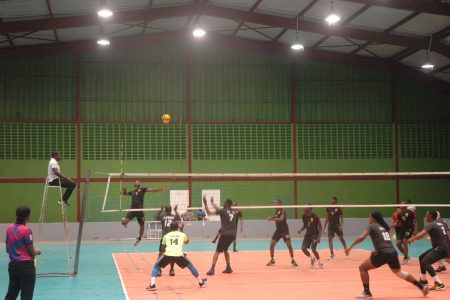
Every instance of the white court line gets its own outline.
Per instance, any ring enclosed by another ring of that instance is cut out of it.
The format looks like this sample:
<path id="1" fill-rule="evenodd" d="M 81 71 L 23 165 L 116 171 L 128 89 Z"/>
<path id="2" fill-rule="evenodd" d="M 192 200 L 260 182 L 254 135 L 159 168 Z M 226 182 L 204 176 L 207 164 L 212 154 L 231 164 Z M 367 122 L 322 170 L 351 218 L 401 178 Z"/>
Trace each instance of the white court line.
<path id="1" fill-rule="evenodd" d="M 125 297 L 126 300 L 129 300 L 129 297 L 125 286 L 123 280 L 121 273 L 118 266 L 117 262 L 115 258 L 114 253 L 112 253 L 112 256 L 118 273 L 119 277 L 123 290 Z"/>

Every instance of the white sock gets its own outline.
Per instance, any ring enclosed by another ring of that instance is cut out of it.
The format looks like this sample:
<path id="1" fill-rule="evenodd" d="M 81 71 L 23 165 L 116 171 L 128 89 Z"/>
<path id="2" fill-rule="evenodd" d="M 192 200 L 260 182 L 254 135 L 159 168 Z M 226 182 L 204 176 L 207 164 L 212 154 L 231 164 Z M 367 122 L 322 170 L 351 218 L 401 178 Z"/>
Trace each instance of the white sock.
<path id="1" fill-rule="evenodd" d="M 426 281 L 427 279 L 426 278 L 426 274 L 421 274 L 420 278 L 422 279 L 420 280 Z"/>
<path id="2" fill-rule="evenodd" d="M 156 282 L 156 277 L 152 277 L 151 280 L 151 285 L 154 285 Z"/>
<path id="3" fill-rule="evenodd" d="M 433 280 L 438 283 L 441 284 L 442 284 L 442 283 L 437 275 L 435 276 L 433 276 Z"/>
<path id="4" fill-rule="evenodd" d="M 310 256 L 310 260 L 313 261 L 315 260 L 315 257 L 314 256 Z"/>
<path id="5" fill-rule="evenodd" d="M 200 284 L 201 283 L 203 282 L 203 281 L 200 276 L 196 277 L 196 278 Z"/>

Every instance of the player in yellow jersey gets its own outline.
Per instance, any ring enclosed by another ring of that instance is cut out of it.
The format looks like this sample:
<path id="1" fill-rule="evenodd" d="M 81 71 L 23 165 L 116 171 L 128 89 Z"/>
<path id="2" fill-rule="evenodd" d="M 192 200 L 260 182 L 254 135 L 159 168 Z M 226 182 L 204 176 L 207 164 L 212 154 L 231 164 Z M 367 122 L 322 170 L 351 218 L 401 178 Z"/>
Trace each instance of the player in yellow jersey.
<path id="1" fill-rule="evenodd" d="M 171 231 L 164 236 L 162 240 L 162 245 L 164 248 L 164 255 L 158 258 L 156 262 L 152 271 L 151 283 L 146 289 L 150 291 L 156 290 L 156 279 L 160 268 L 164 268 L 172 262 L 176 264 L 183 269 L 187 267 L 191 272 L 194 277 L 198 280 L 200 287 L 206 286 L 207 281 L 206 277 L 205 279 L 200 278 L 199 272 L 197 270 L 183 252 L 183 245 L 189 242 L 187 235 L 179 230 L 179 226 L 178 222 L 172 222 L 170 226 Z"/>

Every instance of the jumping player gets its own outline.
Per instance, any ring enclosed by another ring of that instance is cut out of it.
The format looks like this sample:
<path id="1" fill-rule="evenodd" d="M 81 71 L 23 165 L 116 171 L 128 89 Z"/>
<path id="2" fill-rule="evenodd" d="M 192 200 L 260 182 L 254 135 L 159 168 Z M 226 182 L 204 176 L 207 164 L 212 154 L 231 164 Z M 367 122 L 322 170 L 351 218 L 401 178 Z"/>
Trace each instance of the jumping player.
<path id="1" fill-rule="evenodd" d="M 193 276 L 197 279 L 200 287 L 204 287 L 208 281 L 207 278 L 203 279 L 199 276 L 199 273 L 195 267 L 186 256 L 183 252 L 183 245 L 188 244 L 189 240 L 187 236 L 182 232 L 179 231 L 179 223 L 175 221 L 170 224 L 170 232 L 164 235 L 162 240 L 162 244 L 165 249 L 163 256 L 159 257 L 153 268 L 152 272 L 151 283 L 146 289 L 150 291 L 156 291 L 156 278 L 160 269 L 165 267 L 169 264 L 177 264 L 181 268 L 188 268 L 191 272 Z"/>
<path id="2" fill-rule="evenodd" d="M 274 252 L 275 246 L 282 237 L 288 248 L 291 258 L 291 266 L 297 267 L 298 265 L 294 259 L 294 255 L 289 232 L 289 228 L 287 223 L 286 212 L 284 208 L 277 208 L 275 211 L 275 215 L 267 218 L 268 221 L 275 221 L 276 229 L 272 237 L 270 247 L 270 252 L 271 260 L 265 266 L 271 266 L 275 265 Z M 274 201 L 274 206 L 280 206 L 282 201 L 278 199 Z"/>
<path id="3" fill-rule="evenodd" d="M 306 229 L 306 233 L 302 243 L 302 250 L 306 256 L 310 258 L 311 264 L 311 268 L 314 268 L 317 259 L 316 269 L 320 268 L 321 270 L 323 267 L 323 263 L 320 258 L 319 254 L 316 249 L 321 237 L 322 229 L 320 218 L 312 212 L 312 208 L 307 206 L 304 210 L 304 213 L 302 217 L 303 221 L 303 226 L 298 232 L 299 234 Z M 314 255 L 315 256 L 311 256 L 308 250 L 310 247 Z"/>
<path id="4" fill-rule="evenodd" d="M 427 235 L 431 237 L 432 248 L 428 250 L 419 256 L 421 275 L 421 284 L 428 284 L 426 277 L 426 271 L 432 277 L 436 284 L 430 290 L 445 290 L 446 288 L 431 265 L 448 256 L 449 249 L 448 244 L 450 241 L 450 234 L 443 222 L 437 219 L 438 215 L 436 211 L 432 210 L 427 212 L 426 217 L 426 222 L 428 223 L 423 230 L 409 240 L 409 244 L 421 239 Z"/>
<path id="5" fill-rule="evenodd" d="M 341 242 L 345 251 L 346 247 L 346 242 L 344 238 L 343 231 L 343 227 L 344 221 L 342 208 L 336 206 L 338 200 L 336 197 L 332 197 L 331 202 L 332 207 L 327 207 L 326 209 L 327 217 L 325 222 L 324 227 L 323 233 L 326 234 L 327 223 L 328 225 L 328 238 L 330 253 L 328 260 L 332 260 L 335 257 L 333 249 L 333 239 L 336 234 Z"/>
<path id="6" fill-rule="evenodd" d="M 427 286 L 416 280 L 413 276 L 406 272 L 401 270 L 397 252 L 394 248 L 389 233 L 390 226 L 385 222 L 381 213 L 377 211 L 373 211 L 370 215 L 369 220 L 369 225 L 357 239 L 347 248 L 346 252 L 348 255 L 354 246 L 362 242 L 370 235 L 375 251 L 372 252 L 371 256 L 361 263 L 359 267 L 361 279 L 364 289 L 363 293 L 355 298 L 360 299 L 372 299 L 372 294 L 369 287 L 369 276 L 368 271 L 383 266 L 384 264 L 388 264 L 392 272 L 400 278 L 413 284 L 421 290 L 424 296 L 428 294 L 429 291 Z"/>
<path id="7" fill-rule="evenodd" d="M 147 192 L 152 192 L 167 191 L 168 189 L 167 187 L 157 188 L 142 188 L 139 180 L 134 181 L 134 190 L 129 192 L 128 193 L 124 186 L 121 191 L 122 195 L 126 195 L 131 196 L 132 201 L 131 202 L 131 209 L 142 209 L 144 201 L 144 194 Z M 136 217 L 139 225 L 139 235 L 136 239 L 134 246 L 137 246 L 140 242 L 142 238 L 144 231 L 144 211 L 129 211 L 125 217 L 123 217 L 121 223 L 126 228 L 128 223 L 134 218 Z"/>
<path id="8" fill-rule="evenodd" d="M 236 238 L 237 227 L 237 223 L 235 219 L 240 212 L 236 209 L 232 208 L 233 200 L 228 199 L 224 202 L 224 206 L 222 209 L 213 202 L 213 199 L 211 199 L 211 203 L 215 209 L 215 214 L 220 215 L 221 225 L 221 231 L 222 233 L 219 239 L 215 253 L 214 253 L 212 265 L 210 269 L 207 273 L 207 275 L 214 275 L 215 271 L 215 266 L 217 262 L 219 254 L 223 251 L 227 265 L 226 268 L 222 273 L 232 273 L 233 271 L 230 264 L 230 259 L 228 251 L 229 246 Z M 203 201 L 206 210 L 208 214 L 212 214 L 211 213 L 208 206 L 206 198 L 204 196 Z"/>
<path id="9" fill-rule="evenodd" d="M 399 223 L 399 230 L 397 236 L 397 248 L 404 254 L 404 258 L 401 264 L 406 264 L 409 262 L 409 258 L 408 251 L 409 253 L 408 245 L 408 241 L 417 231 L 417 226 L 416 215 L 414 212 L 407 208 L 406 204 L 407 203 L 403 201 L 401 206 L 400 211 L 397 216 L 397 226 Z"/>
<path id="10" fill-rule="evenodd" d="M 171 223 L 175 223 L 179 226 L 181 219 L 177 211 L 177 205 L 174 206 L 174 210 L 175 214 L 172 214 L 172 209 L 170 205 L 162 206 L 161 205 L 161 209 L 157 214 L 155 218 L 161 222 L 162 234 L 163 238 L 167 233 L 171 232 Z M 159 257 L 162 257 L 164 253 L 163 239 L 162 237 L 160 241 L 159 252 Z M 171 261 L 170 266 L 169 276 L 175 276 L 174 267 L 174 263 Z M 159 269 L 158 276 L 161 276 L 161 269 Z"/>

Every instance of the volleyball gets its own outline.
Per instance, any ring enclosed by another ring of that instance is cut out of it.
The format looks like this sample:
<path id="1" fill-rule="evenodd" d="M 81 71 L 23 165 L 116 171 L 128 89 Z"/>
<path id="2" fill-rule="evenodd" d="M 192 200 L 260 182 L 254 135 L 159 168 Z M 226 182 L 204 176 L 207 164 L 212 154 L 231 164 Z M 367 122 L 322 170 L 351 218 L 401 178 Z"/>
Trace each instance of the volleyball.
<path id="1" fill-rule="evenodd" d="M 162 116 L 162 120 L 164 124 L 169 124 L 171 120 L 171 115 L 169 114 L 165 114 Z"/>

